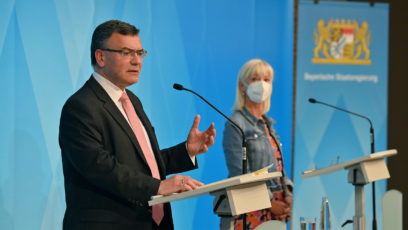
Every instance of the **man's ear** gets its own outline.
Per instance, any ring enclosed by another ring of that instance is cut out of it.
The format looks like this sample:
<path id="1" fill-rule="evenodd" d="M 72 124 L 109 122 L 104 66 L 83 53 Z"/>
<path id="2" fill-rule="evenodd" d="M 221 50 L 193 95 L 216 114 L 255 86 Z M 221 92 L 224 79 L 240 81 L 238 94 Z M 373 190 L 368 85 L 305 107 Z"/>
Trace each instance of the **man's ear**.
<path id="1" fill-rule="evenodd" d="M 98 49 L 94 51 L 96 52 L 94 53 L 96 61 L 99 67 L 104 67 L 105 63 L 105 59 L 104 52 L 102 50 Z"/>

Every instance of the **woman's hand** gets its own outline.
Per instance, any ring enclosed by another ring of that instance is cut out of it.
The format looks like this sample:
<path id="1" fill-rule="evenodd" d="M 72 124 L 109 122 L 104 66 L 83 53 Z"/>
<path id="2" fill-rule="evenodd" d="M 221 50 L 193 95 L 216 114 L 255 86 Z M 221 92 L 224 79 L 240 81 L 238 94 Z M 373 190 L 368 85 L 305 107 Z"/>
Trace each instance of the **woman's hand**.
<path id="1" fill-rule="evenodd" d="M 275 200 L 277 199 L 272 199 L 271 202 L 272 207 L 270 209 L 271 213 L 275 216 L 280 220 L 282 221 L 286 221 L 291 215 L 291 205 L 292 199 L 287 197 L 286 196 L 285 201 Z"/>

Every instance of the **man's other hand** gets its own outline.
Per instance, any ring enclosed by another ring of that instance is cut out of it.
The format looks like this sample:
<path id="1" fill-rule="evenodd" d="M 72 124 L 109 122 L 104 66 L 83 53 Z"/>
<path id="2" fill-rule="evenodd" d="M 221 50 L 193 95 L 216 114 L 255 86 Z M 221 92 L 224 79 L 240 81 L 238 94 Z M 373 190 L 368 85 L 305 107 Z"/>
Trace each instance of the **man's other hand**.
<path id="1" fill-rule="evenodd" d="M 194 156 L 208 151 L 208 147 L 214 144 L 214 140 L 216 133 L 216 131 L 214 127 L 214 123 L 211 123 L 211 124 L 208 129 L 203 132 L 199 132 L 198 128 L 200 121 L 200 115 L 196 115 L 191 129 L 188 136 L 187 141 L 187 149 L 190 156 Z"/>

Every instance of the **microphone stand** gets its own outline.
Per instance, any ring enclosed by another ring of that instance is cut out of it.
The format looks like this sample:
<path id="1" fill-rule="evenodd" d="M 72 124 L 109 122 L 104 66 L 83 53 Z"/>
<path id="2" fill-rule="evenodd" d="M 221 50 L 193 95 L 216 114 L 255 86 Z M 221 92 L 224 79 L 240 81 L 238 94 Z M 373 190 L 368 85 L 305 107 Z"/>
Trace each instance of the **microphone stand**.
<path id="1" fill-rule="evenodd" d="M 174 83 L 176 84 L 173 84 L 173 88 L 177 90 L 184 90 L 192 93 L 197 96 L 205 102 L 220 114 L 225 118 L 235 127 L 239 130 L 243 138 L 242 143 L 242 174 L 246 174 L 247 172 L 247 153 L 246 148 L 247 150 L 246 142 L 246 138 L 244 133 L 242 129 L 233 121 L 229 118 L 222 112 L 219 110 L 203 97 L 194 91 L 186 88 L 179 84 Z M 243 229 L 245 230 L 246 228 L 246 213 L 244 213 L 243 215 L 242 213 L 243 219 Z"/>
<path id="2" fill-rule="evenodd" d="M 370 126 L 370 146 L 371 154 L 375 153 L 375 146 L 374 129 L 371 120 L 367 117 L 350 111 L 331 105 L 317 100 L 313 98 L 309 98 L 308 102 L 313 103 L 315 103 L 322 104 L 329 107 L 348 113 L 365 119 L 369 122 Z M 372 196 L 373 212 L 372 230 L 377 230 L 376 210 L 376 202 L 375 198 L 376 194 L 375 181 L 373 181 L 372 184 Z"/>

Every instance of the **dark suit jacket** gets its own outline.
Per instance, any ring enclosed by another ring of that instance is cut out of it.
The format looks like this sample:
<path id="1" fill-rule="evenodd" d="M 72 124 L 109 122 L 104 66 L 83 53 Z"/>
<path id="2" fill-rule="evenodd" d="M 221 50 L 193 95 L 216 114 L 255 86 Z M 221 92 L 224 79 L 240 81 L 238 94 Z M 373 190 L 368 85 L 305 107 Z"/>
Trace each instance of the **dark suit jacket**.
<path id="1" fill-rule="evenodd" d="M 60 125 L 59 141 L 62 152 L 62 160 L 65 184 L 66 203 L 67 207 L 64 218 L 63 225 L 64 229 L 106 230 L 111 229 L 152 229 L 152 212 L 147 203 L 151 196 L 156 195 L 160 184 L 160 180 L 153 178 L 137 140 L 130 126 L 127 121 L 103 88 L 92 76 L 84 86 L 68 99 L 62 110 Z M 189 157 L 184 143 L 175 146 L 164 150 L 160 150 L 153 128 L 143 110 L 140 100 L 131 91 L 126 91 L 131 100 L 139 117 L 147 131 L 162 179 L 167 175 L 189 170 L 196 168 Z M 160 229 L 173 229 L 170 205 L 165 203 L 165 214 Z"/>

